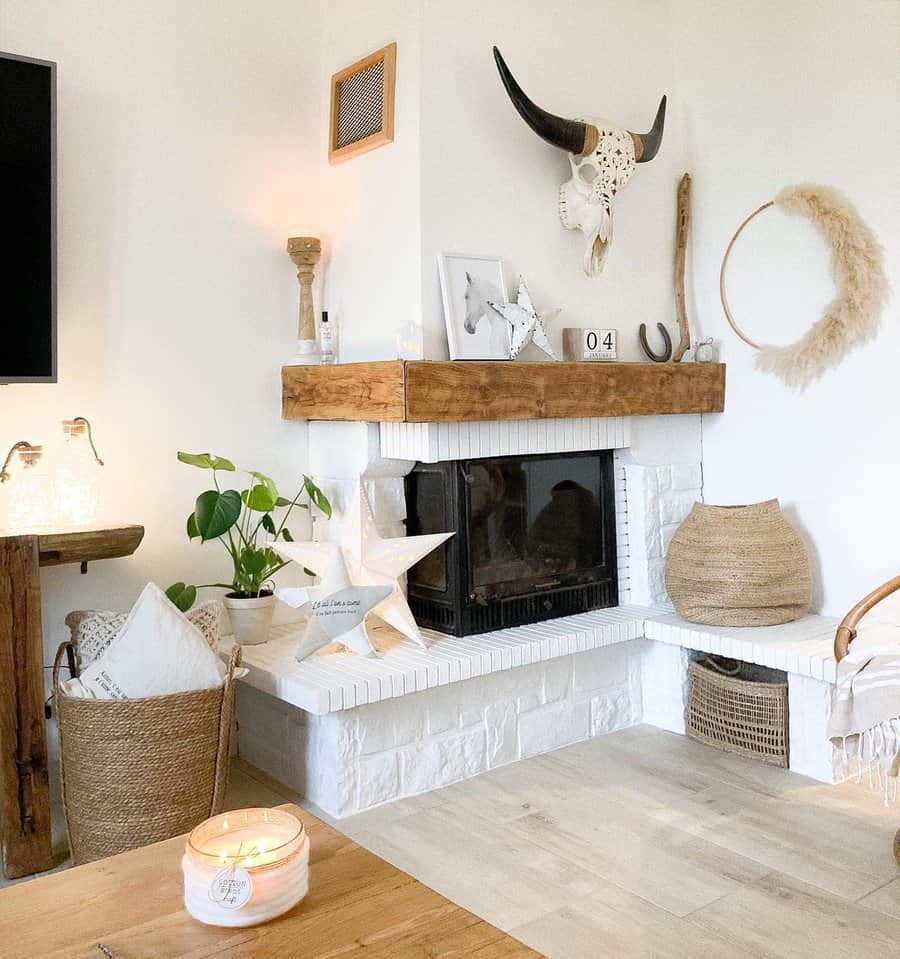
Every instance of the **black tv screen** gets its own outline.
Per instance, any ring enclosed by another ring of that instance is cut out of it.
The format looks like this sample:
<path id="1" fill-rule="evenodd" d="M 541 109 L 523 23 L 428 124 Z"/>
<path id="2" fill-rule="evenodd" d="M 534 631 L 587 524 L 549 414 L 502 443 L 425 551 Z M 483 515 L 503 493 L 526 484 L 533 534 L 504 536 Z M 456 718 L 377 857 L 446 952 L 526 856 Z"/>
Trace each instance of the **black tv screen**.
<path id="1" fill-rule="evenodd" d="M 56 376 L 56 276 L 55 63 L 0 53 L 0 382 L 55 382 Z"/>

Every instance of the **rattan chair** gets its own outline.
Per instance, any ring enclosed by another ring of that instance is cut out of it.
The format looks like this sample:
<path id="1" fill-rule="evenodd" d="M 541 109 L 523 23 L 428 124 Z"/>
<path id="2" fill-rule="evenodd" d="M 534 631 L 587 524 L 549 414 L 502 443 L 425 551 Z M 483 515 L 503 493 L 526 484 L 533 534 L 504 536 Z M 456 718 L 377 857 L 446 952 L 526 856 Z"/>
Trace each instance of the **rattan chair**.
<path id="1" fill-rule="evenodd" d="M 861 619 L 875 606 L 887 597 L 900 589 L 900 576 L 896 576 L 882 584 L 858 602 L 843 618 L 836 631 L 834 642 L 834 655 L 838 663 L 848 654 L 850 645 L 857 636 L 857 627 Z M 900 829 L 894 836 L 893 850 L 895 860 L 900 866 Z"/>

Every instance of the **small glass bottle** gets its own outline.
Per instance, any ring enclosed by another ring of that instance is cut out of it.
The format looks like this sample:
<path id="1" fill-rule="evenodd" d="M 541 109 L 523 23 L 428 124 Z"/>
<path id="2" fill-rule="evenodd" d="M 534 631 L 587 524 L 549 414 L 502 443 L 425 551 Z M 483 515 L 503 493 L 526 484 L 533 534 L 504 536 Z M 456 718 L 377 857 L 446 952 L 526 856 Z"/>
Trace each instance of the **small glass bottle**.
<path id="1" fill-rule="evenodd" d="M 333 325 L 329 320 L 328 312 L 323 310 L 321 317 L 319 331 L 320 363 L 323 365 L 331 365 L 335 364 L 337 359 L 336 354 L 335 332 Z"/>

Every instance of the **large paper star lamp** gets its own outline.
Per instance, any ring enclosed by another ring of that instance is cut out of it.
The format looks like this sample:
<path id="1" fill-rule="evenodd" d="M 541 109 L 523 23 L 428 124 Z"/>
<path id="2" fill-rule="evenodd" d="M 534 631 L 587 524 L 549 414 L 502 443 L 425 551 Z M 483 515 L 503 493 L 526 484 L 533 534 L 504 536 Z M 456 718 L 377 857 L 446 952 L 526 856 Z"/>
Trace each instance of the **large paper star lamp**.
<path id="1" fill-rule="evenodd" d="M 340 642 L 359 655 L 374 655 L 375 651 L 365 627 L 365 616 L 380 603 L 389 597 L 392 588 L 388 586 L 353 586 L 340 547 L 335 545 L 332 550 L 332 560 L 325 570 L 319 586 L 308 588 L 283 588 L 276 591 L 280 600 L 295 608 L 309 604 L 309 612 L 305 634 L 297 650 L 296 658 L 301 661 L 331 642 Z"/>
<path id="2" fill-rule="evenodd" d="M 501 304 L 488 300 L 488 305 L 507 321 L 510 333 L 510 359 L 514 360 L 528 343 L 532 342 L 554 360 L 559 360 L 550 344 L 544 324 L 553 320 L 561 311 L 557 309 L 538 314 L 535 309 L 523 277 L 520 277 L 516 303 Z"/>
<path id="3" fill-rule="evenodd" d="M 334 562 L 337 551 L 342 556 L 352 584 L 358 586 L 390 586 L 391 594 L 373 610 L 388 624 L 424 648 L 424 643 L 399 581 L 406 571 L 452 536 L 454 532 L 390 538 L 383 538 L 379 535 L 364 486 L 361 482 L 346 514 L 343 538 L 340 543 L 298 542 L 273 544 L 280 554 L 319 574 L 323 574 Z"/>

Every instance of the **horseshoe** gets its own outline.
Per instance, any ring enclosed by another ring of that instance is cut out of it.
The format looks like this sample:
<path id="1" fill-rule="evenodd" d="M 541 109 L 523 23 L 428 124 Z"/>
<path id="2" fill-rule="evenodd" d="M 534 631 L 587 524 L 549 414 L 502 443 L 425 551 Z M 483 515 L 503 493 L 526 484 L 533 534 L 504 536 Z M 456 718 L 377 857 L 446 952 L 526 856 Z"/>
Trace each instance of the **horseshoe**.
<path id="1" fill-rule="evenodd" d="M 657 328 L 662 336 L 665 344 L 665 348 L 663 353 L 659 355 L 655 354 L 649 345 L 646 333 L 646 324 L 642 323 L 639 328 L 639 336 L 640 344 L 645 354 L 652 362 L 661 363 L 668 362 L 672 356 L 672 340 L 664 324 L 659 322 Z"/>

